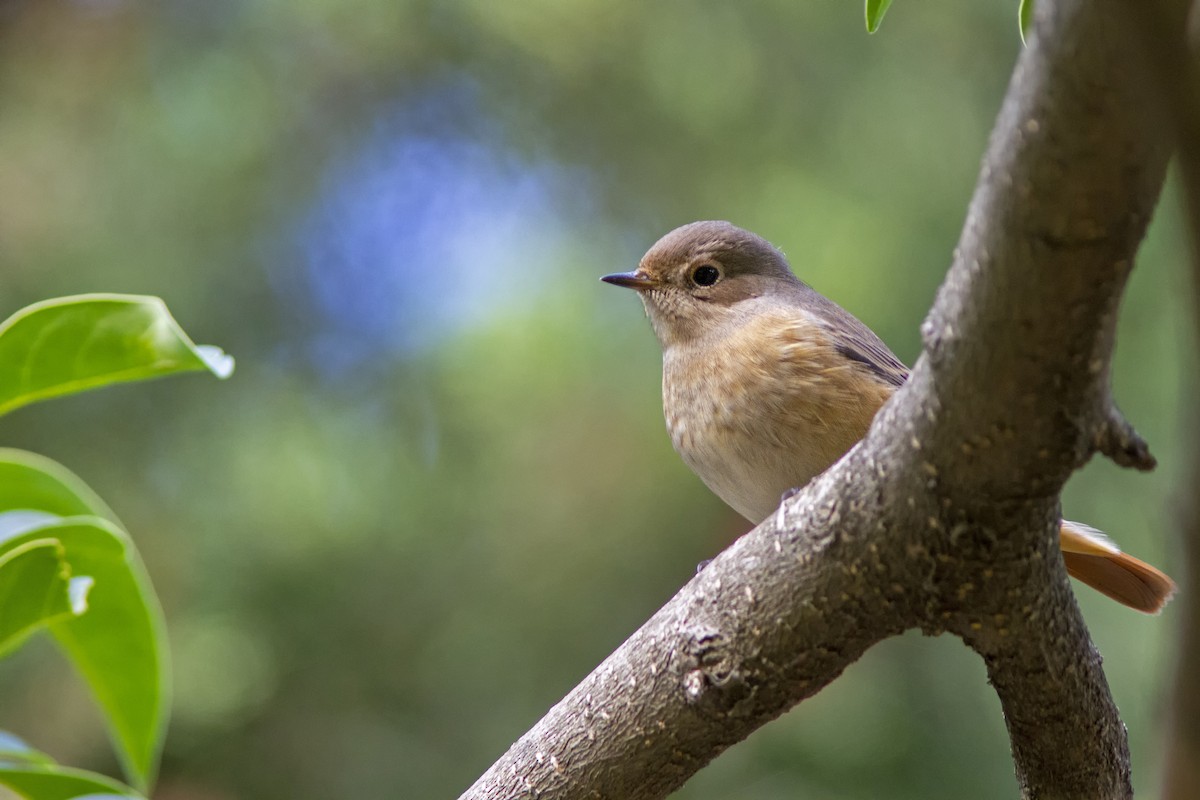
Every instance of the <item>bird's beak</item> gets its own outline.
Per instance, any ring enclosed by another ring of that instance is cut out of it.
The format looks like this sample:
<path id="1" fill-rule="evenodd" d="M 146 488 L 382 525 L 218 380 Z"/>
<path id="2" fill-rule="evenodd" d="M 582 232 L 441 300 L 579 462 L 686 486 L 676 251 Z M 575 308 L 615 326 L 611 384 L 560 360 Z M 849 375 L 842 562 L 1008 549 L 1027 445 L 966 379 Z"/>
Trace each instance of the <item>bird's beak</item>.
<path id="1" fill-rule="evenodd" d="M 623 287 L 638 290 L 643 290 L 656 286 L 658 282 L 650 278 L 640 271 L 630 271 L 632 272 L 617 273 L 606 275 L 600 279 L 604 282 Z"/>

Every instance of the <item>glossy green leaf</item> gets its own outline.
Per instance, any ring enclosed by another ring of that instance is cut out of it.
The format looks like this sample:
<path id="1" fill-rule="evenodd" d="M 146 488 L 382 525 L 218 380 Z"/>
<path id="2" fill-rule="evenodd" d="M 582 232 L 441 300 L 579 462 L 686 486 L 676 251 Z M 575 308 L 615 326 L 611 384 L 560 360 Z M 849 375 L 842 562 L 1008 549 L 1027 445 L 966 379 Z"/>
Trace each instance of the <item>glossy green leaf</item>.
<path id="1" fill-rule="evenodd" d="M 52 621 L 48 628 L 85 679 L 103 710 L 128 779 L 139 789 L 151 784 L 161 748 L 169 702 L 168 662 L 162 613 L 142 563 L 125 532 L 110 521 L 94 516 L 59 517 L 43 512 L 17 510 L 0 513 L 0 556 L 35 540 L 54 539 L 62 544 L 67 562 L 75 573 L 94 578 L 85 615 Z"/>
<path id="2" fill-rule="evenodd" d="M 77 476 L 53 460 L 31 452 L 8 448 L 0 448 L 0 513 L 23 509 L 44 512 L 61 517 L 87 515 L 101 517 L 120 525 L 120 521 L 102 500 Z"/>
<path id="3" fill-rule="evenodd" d="M 1034 0 L 1021 0 L 1018 11 L 1019 25 L 1019 30 L 1021 38 L 1023 44 L 1026 43 L 1026 38 L 1032 24 L 1033 10 Z"/>
<path id="4" fill-rule="evenodd" d="M 119 798 L 133 800 L 139 800 L 143 797 L 120 783 L 105 776 L 81 770 L 50 764 L 11 763 L 0 761 L 0 785 L 29 800 L 83 800 L 87 798 Z"/>
<path id="5" fill-rule="evenodd" d="M 64 547 L 55 539 L 46 538 L 27 541 L 0 554 L 0 654 L 4 654 L 22 641 L 36 628 L 51 621 L 71 616 L 85 609 L 85 605 L 73 606 L 70 594 L 70 570 L 64 558 Z"/>
<path id="6" fill-rule="evenodd" d="M 868 33 L 875 33 L 878 29 L 881 22 L 886 12 L 890 6 L 892 0 L 866 0 L 865 17 L 866 15 L 866 25 Z"/>
<path id="7" fill-rule="evenodd" d="M 92 294 L 46 300 L 24 308 L 0 324 L 0 415 L 35 401 L 95 388 L 112 383 L 147 379 L 184 371 L 208 370 L 223 379 L 233 372 L 233 359 L 216 347 L 194 345 L 170 314 L 161 298 L 147 296 Z"/>
<path id="8" fill-rule="evenodd" d="M 49 756 L 33 748 L 22 739 L 11 732 L 0 730 L 0 762 L 7 764 L 20 763 L 38 765 L 49 765 L 55 762 Z"/>

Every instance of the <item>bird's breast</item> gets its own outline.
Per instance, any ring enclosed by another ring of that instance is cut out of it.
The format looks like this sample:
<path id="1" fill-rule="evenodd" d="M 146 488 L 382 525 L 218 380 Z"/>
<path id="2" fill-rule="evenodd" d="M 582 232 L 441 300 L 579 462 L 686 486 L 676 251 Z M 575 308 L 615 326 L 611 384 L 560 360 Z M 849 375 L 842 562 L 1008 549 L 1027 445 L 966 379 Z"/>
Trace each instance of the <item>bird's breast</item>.
<path id="1" fill-rule="evenodd" d="M 833 463 L 863 435 L 880 401 L 864 402 L 837 363 L 824 363 L 827 348 L 797 346 L 794 336 L 782 340 L 751 329 L 723 340 L 723 347 L 685 346 L 669 348 L 664 354 L 663 393 L 665 421 L 674 446 L 683 459 L 716 495 L 755 524 L 774 511 L 782 494 L 792 487 L 802 486 Z"/>

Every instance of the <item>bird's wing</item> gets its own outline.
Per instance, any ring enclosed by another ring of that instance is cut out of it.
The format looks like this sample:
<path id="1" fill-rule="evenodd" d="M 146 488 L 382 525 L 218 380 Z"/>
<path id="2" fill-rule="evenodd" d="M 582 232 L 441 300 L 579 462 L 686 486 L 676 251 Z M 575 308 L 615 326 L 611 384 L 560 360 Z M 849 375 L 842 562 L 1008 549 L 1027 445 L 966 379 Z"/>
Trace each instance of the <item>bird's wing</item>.
<path id="1" fill-rule="evenodd" d="M 893 387 L 901 387 L 905 382 L 909 374 L 907 368 L 868 330 L 869 337 L 862 337 L 858 332 L 841 330 L 834 334 L 835 349 L 845 357 L 860 364 L 878 380 Z"/>
<path id="2" fill-rule="evenodd" d="M 859 376 L 868 382 L 855 391 L 867 392 L 867 387 L 873 384 L 879 391 L 880 403 L 907 381 L 909 371 L 871 329 L 847 311 L 799 280 L 795 280 L 780 293 L 764 300 L 753 312 L 761 324 L 745 326 L 751 331 L 761 331 L 758 335 L 773 335 L 780 339 L 784 347 L 783 360 L 810 372 L 815 369 Z"/>
<path id="3" fill-rule="evenodd" d="M 907 380 L 909 373 L 907 368 L 871 329 L 847 311 L 813 290 L 812 297 L 816 300 L 815 309 L 826 329 L 837 352 L 860 365 L 876 380 L 893 388 L 901 387 Z"/>

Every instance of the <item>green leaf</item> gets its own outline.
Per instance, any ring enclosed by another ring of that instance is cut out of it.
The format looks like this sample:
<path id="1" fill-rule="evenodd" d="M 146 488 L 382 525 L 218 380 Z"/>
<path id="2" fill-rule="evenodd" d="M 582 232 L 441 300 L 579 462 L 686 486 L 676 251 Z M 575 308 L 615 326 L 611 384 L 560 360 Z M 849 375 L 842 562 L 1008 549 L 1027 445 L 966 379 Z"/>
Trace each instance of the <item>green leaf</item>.
<path id="1" fill-rule="evenodd" d="M 101 549 L 107 570 L 99 572 L 77 559 L 73 551 L 74 540 L 64 542 L 67 560 L 77 573 L 86 573 L 101 584 L 91 591 L 86 624 L 81 618 L 51 629 L 88 682 L 108 717 L 116 747 L 132 781 L 147 786 L 155 768 L 169 706 L 169 672 L 162 615 L 145 570 L 115 515 L 81 479 L 53 460 L 21 450 L 0 448 L 0 550 L 37 536 L 36 532 L 61 526 L 65 517 L 87 517 L 100 532 L 99 539 L 110 538 L 113 546 Z"/>
<path id="2" fill-rule="evenodd" d="M 1032 25 L 1033 7 L 1034 3 L 1033 0 L 1021 0 L 1018 12 L 1020 36 L 1023 44 L 1025 44 L 1027 35 Z"/>
<path id="3" fill-rule="evenodd" d="M 47 300 L 24 308 L 0 324 L 0 415 L 32 402 L 120 382 L 140 380 L 181 372 L 207 369 L 222 379 L 233 371 L 233 359 L 216 347 L 194 345 L 170 314 L 161 298 L 147 296 L 91 294 Z"/>
<path id="4" fill-rule="evenodd" d="M 120 521 L 102 500 L 82 480 L 60 464 L 46 457 L 26 451 L 0 447 L 0 513 L 22 509 L 40 511 L 61 517 L 85 515 L 98 516 L 120 525 Z"/>
<path id="5" fill-rule="evenodd" d="M 866 25 L 868 33 L 875 33 L 878 29 L 883 17 L 891 4 L 892 0 L 866 0 Z"/>
<path id="6" fill-rule="evenodd" d="M 99 774 L 57 765 L 19 764 L 0 762 L 0 784 L 21 796 L 33 800 L 82 800 L 86 798 L 118 798 L 134 800 L 142 800 L 142 796 L 118 782 Z"/>
<path id="7" fill-rule="evenodd" d="M 22 641 L 36 628 L 51 621 L 81 613 L 87 605 L 73 605 L 70 593 L 70 570 L 64 557 L 64 547 L 55 539 L 46 538 L 27 541 L 0 554 L 0 654 L 6 653 Z"/>
<path id="8" fill-rule="evenodd" d="M 67 561 L 75 572 L 88 575 L 96 581 L 88 597 L 88 612 L 81 616 L 62 618 L 49 624 L 50 631 L 86 681 L 105 714 L 116 749 L 130 782 L 141 790 L 152 782 L 163 740 L 169 703 L 169 671 L 163 615 L 141 561 L 124 531 L 110 521 L 94 516 L 57 517 L 43 512 L 18 510 L 0 513 L 0 557 L 28 543 L 51 538 L 61 543 Z"/>
<path id="9" fill-rule="evenodd" d="M 22 739 L 11 732 L 0 730 L 0 762 L 7 764 L 18 762 L 34 765 L 51 765 L 55 762 L 48 756 L 33 748 Z"/>

